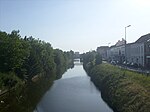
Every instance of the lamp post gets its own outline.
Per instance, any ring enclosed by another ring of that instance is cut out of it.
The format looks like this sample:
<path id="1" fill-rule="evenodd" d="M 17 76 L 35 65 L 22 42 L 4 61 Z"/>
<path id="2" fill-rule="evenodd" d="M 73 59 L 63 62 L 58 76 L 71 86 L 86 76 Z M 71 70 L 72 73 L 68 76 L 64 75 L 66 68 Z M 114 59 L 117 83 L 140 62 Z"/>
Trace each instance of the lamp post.
<path id="1" fill-rule="evenodd" d="M 127 53 L 126 50 L 127 52 L 126 47 L 126 28 L 130 27 L 132 25 L 129 25 L 125 27 L 125 66 L 127 63 Z"/>

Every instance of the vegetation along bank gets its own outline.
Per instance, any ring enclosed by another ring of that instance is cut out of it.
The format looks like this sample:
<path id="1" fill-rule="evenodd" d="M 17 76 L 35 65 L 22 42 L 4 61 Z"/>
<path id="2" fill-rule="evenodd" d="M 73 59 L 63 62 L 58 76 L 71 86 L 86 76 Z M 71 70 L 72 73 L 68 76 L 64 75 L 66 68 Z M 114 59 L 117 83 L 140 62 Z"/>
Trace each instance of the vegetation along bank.
<path id="1" fill-rule="evenodd" d="M 82 55 L 84 66 L 84 68 L 87 72 L 91 79 L 94 83 L 101 91 L 103 99 L 107 102 L 110 107 L 112 107 L 115 112 L 150 112 L 150 77 L 134 72 L 119 68 L 116 66 L 111 65 L 107 63 L 102 63 L 102 61 L 100 58 L 100 56 L 94 52 L 89 52 L 87 53 Z"/>
<path id="2" fill-rule="evenodd" d="M 0 31 L 0 112 L 32 112 L 35 107 L 35 106 L 40 98 L 51 85 L 55 79 L 60 78 L 63 73 L 70 67 L 73 65 L 73 58 L 74 52 L 72 51 L 65 52 L 59 49 L 53 49 L 50 43 L 42 41 L 38 39 L 33 38 L 32 36 L 28 37 L 26 37 L 26 36 L 22 38 L 19 33 L 19 31 L 12 31 L 10 34 L 5 32 Z"/>

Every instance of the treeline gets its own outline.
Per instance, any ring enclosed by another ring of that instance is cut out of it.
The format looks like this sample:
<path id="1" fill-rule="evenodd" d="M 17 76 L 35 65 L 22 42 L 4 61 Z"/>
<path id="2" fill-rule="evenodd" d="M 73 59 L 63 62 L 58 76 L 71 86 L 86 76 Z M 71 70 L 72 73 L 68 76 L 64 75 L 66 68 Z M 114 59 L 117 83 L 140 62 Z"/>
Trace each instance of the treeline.
<path id="1" fill-rule="evenodd" d="M 83 57 L 84 67 L 86 71 L 91 78 L 91 79 L 97 87 L 98 88 L 101 90 L 102 97 L 115 112 L 149 112 L 150 110 L 150 77 L 134 72 L 124 69 L 118 67 L 113 65 L 111 65 L 105 62 L 101 64 L 96 64 L 96 57 L 98 61 L 100 59 L 95 54 L 97 53 L 93 52 L 89 52 L 83 55 Z"/>
<path id="2" fill-rule="evenodd" d="M 21 83 L 29 83 L 36 80 L 41 77 L 49 78 L 53 77 L 54 79 L 58 77 L 61 77 L 61 74 L 68 68 L 69 64 L 71 65 L 73 64 L 73 60 L 74 52 L 72 51 L 64 52 L 61 50 L 57 49 L 53 49 L 50 43 L 45 42 L 38 39 L 36 39 L 31 36 L 22 38 L 19 33 L 19 31 L 13 31 L 9 34 L 5 32 L 0 31 L 0 88 L 1 92 L 4 89 L 14 87 Z"/>
<path id="3" fill-rule="evenodd" d="M 83 66 L 86 71 L 86 72 L 90 73 L 90 71 L 94 66 L 102 63 L 102 56 L 98 53 L 95 51 L 92 51 L 88 52 L 81 54 L 80 59 L 81 60 L 83 61 Z"/>

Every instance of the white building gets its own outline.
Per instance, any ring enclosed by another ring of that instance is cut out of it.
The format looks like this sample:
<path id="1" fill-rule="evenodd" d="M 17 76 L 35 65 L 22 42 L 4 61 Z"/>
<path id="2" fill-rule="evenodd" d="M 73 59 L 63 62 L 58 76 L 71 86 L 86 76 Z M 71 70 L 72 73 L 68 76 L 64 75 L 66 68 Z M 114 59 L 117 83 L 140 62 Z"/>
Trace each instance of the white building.
<path id="1" fill-rule="evenodd" d="M 125 61 L 125 41 L 123 38 L 121 42 L 120 39 L 115 45 L 110 47 L 107 51 L 107 58 L 109 61 L 113 60 L 117 62 L 122 63 Z"/>
<path id="2" fill-rule="evenodd" d="M 136 63 L 136 64 L 144 66 L 144 43 L 134 43 L 127 45 L 126 50 L 127 48 L 126 52 L 127 50 L 127 62 L 132 63 Z"/>
<path id="3" fill-rule="evenodd" d="M 120 63 L 121 65 L 125 60 L 125 56 L 127 60 L 127 63 L 133 63 L 146 68 L 150 69 L 150 32 L 149 34 L 142 36 L 135 42 L 133 43 L 126 44 L 126 48 L 125 45 L 125 40 L 122 39 L 122 41 L 118 41 L 115 45 L 110 47 L 107 51 L 107 59 L 111 61 L 112 60 L 113 60 Z M 125 48 L 126 50 L 126 56 L 125 53 Z"/>

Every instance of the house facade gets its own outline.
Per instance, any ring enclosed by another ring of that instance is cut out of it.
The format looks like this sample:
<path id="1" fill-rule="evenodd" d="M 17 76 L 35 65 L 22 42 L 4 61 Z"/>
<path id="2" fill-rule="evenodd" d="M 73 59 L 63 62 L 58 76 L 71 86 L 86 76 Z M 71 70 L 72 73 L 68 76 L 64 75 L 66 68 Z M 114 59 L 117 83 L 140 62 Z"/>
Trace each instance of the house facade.
<path id="1" fill-rule="evenodd" d="M 140 66 L 144 66 L 144 43 L 133 43 L 128 45 L 127 46 L 127 62 L 131 63 L 135 63 L 139 65 Z"/>
<path id="2" fill-rule="evenodd" d="M 107 60 L 111 61 L 112 60 L 117 62 L 122 63 L 125 61 L 125 41 L 123 38 L 120 42 L 120 40 L 114 45 L 110 47 L 107 51 Z"/>
<path id="3" fill-rule="evenodd" d="M 99 46 L 101 47 L 97 47 L 97 53 L 99 53 L 102 57 L 103 60 L 106 60 L 107 58 L 107 50 L 110 48 L 107 46 Z"/>
<path id="4" fill-rule="evenodd" d="M 133 63 L 138 65 L 139 66 L 144 67 L 148 69 L 150 69 L 150 32 L 149 34 L 142 36 L 136 41 L 132 43 L 126 44 L 126 47 L 125 45 L 125 41 L 123 38 L 122 41 L 119 41 L 114 45 L 108 48 L 107 47 L 106 55 L 102 55 L 109 61 L 111 61 L 112 60 L 117 62 L 121 64 L 125 61 L 125 57 L 127 61 L 127 63 Z M 126 54 L 125 52 L 126 49 Z"/>
<path id="5" fill-rule="evenodd" d="M 145 67 L 148 69 L 150 69 L 150 38 L 145 44 L 145 48 L 144 51 L 145 49 L 144 61 Z"/>

